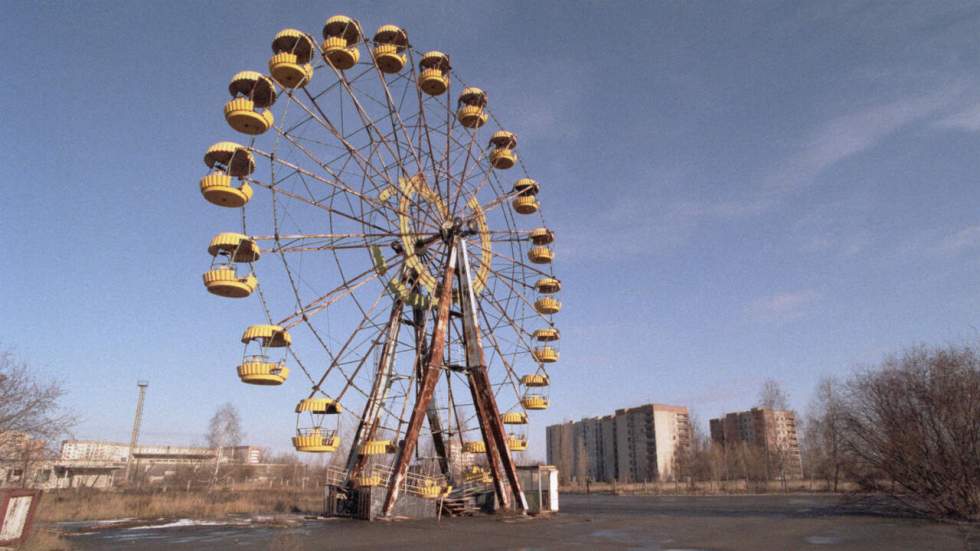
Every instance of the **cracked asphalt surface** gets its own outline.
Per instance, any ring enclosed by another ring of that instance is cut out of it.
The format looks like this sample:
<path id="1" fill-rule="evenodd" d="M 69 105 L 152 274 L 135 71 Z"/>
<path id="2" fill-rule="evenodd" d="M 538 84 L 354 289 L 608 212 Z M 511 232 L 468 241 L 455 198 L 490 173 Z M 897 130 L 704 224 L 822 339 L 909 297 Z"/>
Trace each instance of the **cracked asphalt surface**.
<path id="1" fill-rule="evenodd" d="M 171 550 L 276 549 L 295 551 L 334 549 L 374 549 L 559 550 L 572 549 L 674 551 L 849 551 L 866 550 L 899 551 L 980 551 L 980 526 L 936 522 L 904 516 L 879 498 L 858 499 L 824 495 L 690 496 L 625 496 L 564 494 L 560 497 L 561 513 L 550 517 L 529 518 L 494 516 L 455 519 L 369 523 L 342 519 L 311 521 L 287 528 L 233 525 L 180 525 L 163 528 L 119 528 L 71 538 L 79 550 L 139 549 L 143 551 Z"/>

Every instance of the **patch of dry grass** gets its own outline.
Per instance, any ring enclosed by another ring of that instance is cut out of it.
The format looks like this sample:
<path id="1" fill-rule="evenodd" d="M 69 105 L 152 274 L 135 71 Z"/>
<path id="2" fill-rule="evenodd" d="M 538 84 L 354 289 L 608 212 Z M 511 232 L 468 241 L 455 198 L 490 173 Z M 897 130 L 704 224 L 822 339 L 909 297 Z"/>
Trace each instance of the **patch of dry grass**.
<path id="1" fill-rule="evenodd" d="M 20 548 L 24 551 L 70 551 L 73 547 L 69 541 L 60 537 L 58 533 L 48 528 L 43 527 L 41 528 L 35 528 L 27 542 Z"/>
<path id="2" fill-rule="evenodd" d="M 47 493 L 39 506 L 37 520 L 45 523 L 78 520 L 100 520 L 132 517 L 142 519 L 181 517 L 204 518 L 221 518 L 231 514 L 263 514 L 295 512 L 319 513 L 322 509 L 322 494 L 318 491 L 274 491 L 266 490 L 198 492 L 134 493 L 71 490 Z"/>

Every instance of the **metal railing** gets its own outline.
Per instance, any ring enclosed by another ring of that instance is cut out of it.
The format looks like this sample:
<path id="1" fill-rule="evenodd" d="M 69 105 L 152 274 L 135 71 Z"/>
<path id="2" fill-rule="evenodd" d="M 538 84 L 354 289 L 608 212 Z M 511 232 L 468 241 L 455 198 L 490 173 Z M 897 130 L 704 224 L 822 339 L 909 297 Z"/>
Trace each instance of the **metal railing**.
<path id="1" fill-rule="evenodd" d="M 327 484 L 337 486 L 345 486 L 349 481 L 349 474 L 347 470 L 338 467 L 328 466 L 325 470 L 325 478 Z"/>
<path id="2" fill-rule="evenodd" d="M 413 495 L 422 496 L 426 495 L 425 489 L 434 487 L 443 488 L 448 487 L 447 479 L 442 475 L 425 475 L 413 472 L 408 472 L 402 482 L 400 490 Z M 345 486 L 350 482 L 350 473 L 344 468 L 329 466 L 325 468 L 325 480 L 328 485 Z M 362 475 L 377 477 L 381 485 L 388 486 L 393 475 L 393 469 L 386 465 L 374 465 Z"/>

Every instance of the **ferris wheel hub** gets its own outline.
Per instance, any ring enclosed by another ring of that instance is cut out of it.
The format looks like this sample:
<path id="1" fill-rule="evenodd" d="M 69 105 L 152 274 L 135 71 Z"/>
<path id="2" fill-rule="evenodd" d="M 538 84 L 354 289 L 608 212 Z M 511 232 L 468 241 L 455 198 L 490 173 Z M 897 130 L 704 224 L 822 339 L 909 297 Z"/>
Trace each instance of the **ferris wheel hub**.
<path id="1" fill-rule="evenodd" d="M 454 218 L 447 220 L 440 225 L 440 235 L 445 243 L 449 244 L 457 237 L 463 235 L 462 229 L 463 225 L 463 220 L 459 217 L 454 217 Z"/>

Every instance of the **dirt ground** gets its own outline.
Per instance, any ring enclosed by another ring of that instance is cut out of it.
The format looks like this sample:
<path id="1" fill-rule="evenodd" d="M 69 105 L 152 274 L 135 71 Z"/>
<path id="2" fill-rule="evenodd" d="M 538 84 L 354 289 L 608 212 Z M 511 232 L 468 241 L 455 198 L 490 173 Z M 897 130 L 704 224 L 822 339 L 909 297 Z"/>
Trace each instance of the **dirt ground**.
<path id="1" fill-rule="evenodd" d="M 811 550 L 844 551 L 854 550 L 921 551 L 933 550 L 980 551 L 980 526 L 939 523 L 906 517 L 873 499 L 856 500 L 824 495 L 699 496 L 616 496 L 611 495 L 562 495 L 560 514 L 549 518 L 492 517 L 445 519 L 440 523 L 433 521 L 366 522 L 337 519 L 305 522 L 287 529 L 238 524 L 195 525 L 190 521 L 171 522 L 168 527 L 111 529 L 70 538 L 75 550 L 137 549 L 141 551 L 182 550 L 257 549 L 293 551 L 331 549 L 400 549 L 535 550 L 594 549 L 666 551 L 781 551 Z"/>

